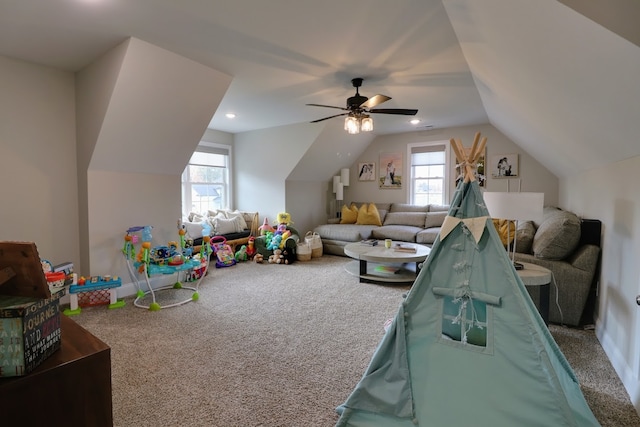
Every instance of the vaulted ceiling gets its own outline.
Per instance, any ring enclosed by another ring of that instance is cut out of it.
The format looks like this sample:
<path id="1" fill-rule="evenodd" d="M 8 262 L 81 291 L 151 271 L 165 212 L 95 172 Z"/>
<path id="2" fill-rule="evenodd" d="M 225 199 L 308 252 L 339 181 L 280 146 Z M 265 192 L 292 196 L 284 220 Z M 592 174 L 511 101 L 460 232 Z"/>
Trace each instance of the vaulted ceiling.
<path id="1" fill-rule="evenodd" d="M 304 106 L 308 103 L 344 106 L 347 98 L 355 93 L 350 81 L 354 77 L 365 78 L 360 94 L 370 96 L 380 93 L 393 97 L 380 108 L 417 108 L 420 125 L 410 125 L 406 116 L 374 115 L 377 135 L 489 122 L 560 177 L 639 155 L 640 115 L 640 61 L 639 34 L 633 24 L 640 15 L 640 7 L 632 0 L 594 1 L 558 0 L 403 0 L 395 2 L 379 0 L 326 1 L 248 0 L 177 1 L 171 0 L 34 0 L 3 2 L 0 6 L 0 55 L 71 71 L 81 70 L 130 36 L 140 39 L 230 75 L 233 80 L 211 122 L 210 128 L 235 133 L 307 122 L 341 112 L 334 109 Z M 224 116 L 230 111 L 237 115 L 232 121 Z"/>

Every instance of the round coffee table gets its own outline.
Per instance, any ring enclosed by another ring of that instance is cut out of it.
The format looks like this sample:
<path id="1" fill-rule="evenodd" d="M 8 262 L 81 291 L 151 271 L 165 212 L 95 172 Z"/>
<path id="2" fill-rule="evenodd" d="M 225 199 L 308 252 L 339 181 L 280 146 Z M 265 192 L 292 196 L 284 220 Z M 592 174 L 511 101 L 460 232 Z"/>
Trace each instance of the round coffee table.
<path id="1" fill-rule="evenodd" d="M 377 245 L 373 246 L 358 242 L 347 244 L 344 248 L 344 253 L 348 256 L 357 260 L 349 263 L 344 267 L 347 272 L 358 277 L 361 283 L 373 283 L 378 284 L 385 283 L 412 284 L 420 271 L 421 263 L 425 261 L 431 250 L 429 247 L 412 243 L 394 241 L 390 249 L 385 248 L 384 241 L 379 241 Z M 393 249 L 399 244 L 407 248 L 413 248 L 416 252 L 410 252 Z"/>

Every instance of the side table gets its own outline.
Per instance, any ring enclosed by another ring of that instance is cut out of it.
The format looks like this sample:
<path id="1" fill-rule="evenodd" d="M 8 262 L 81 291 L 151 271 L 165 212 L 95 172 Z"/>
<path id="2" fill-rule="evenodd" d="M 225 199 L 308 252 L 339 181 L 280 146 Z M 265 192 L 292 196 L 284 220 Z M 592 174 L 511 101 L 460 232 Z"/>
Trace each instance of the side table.
<path id="1" fill-rule="evenodd" d="M 550 324 L 549 323 L 550 291 L 550 285 L 552 277 L 552 274 L 550 270 L 538 265 L 529 263 L 520 263 L 523 265 L 523 269 L 517 271 L 517 272 L 525 286 L 540 286 L 540 295 L 539 307 L 540 313 L 546 325 Z"/>

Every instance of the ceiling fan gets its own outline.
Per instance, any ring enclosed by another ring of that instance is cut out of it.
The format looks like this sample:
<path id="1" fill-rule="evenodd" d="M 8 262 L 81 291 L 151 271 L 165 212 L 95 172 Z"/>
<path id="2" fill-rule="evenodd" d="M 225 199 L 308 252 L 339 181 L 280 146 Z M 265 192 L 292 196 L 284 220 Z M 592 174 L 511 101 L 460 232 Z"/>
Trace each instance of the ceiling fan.
<path id="1" fill-rule="evenodd" d="M 346 107 L 341 107 L 318 104 L 305 104 L 308 106 L 313 106 L 340 109 L 346 112 L 311 121 L 312 124 L 336 117 L 343 116 L 347 116 L 345 123 L 345 129 L 350 133 L 358 133 L 361 131 L 369 131 L 373 130 L 373 122 L 369 115 L 371 114 L 415 115 L 418 109 L 374 109 L 374 107 L 391 99 L 392 98 L 385 95 L 377 94 L 370 98 L 359 94 L 359 88 L 362 86 L 363 78 L 355 78 L 351 80 L 352 84 L 356 89 L 355 95 L 347 99 L 346 103 Z"/>

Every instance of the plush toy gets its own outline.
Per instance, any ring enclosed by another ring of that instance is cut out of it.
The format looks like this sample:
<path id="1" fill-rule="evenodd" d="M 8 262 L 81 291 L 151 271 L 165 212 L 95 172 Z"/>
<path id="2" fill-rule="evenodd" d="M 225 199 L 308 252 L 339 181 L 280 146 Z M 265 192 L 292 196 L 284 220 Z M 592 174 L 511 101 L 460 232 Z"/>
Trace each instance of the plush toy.
<path id="1" fill-rule="evenodd" d="M 279 264 L 284 263 L 284 256 L 282 255 L 282 251 L 279 249 L 274 249 L 273 254 L 269 256 L 268 261 L 270 263 L 274 263 Z"/>
<path id="2" fill-rule="evenodd" d="M 263 255 L 259 253 L 256 253 L 253 258 L 254 262 L 257 263 L 263 263 L 264 259 Z"/>
<path id="3" fill-rule="evenodd" d="M 248 241 L 248 245 L 246 249 L 246 254 L 249 259 L 253 259 L 253 258 L 256 253 L 255 242 L 255 237 L 251 236 Z"/>
<path id="4" fill-rule="evenodd" d="M 274 250 L 279 248 L 282 241 L 282 237 L 284 237 L 280 234 L 274 234 L 272 238 L 269 242 L 267 246 L 267 250 Z"/>
<path id="5" fill-rule="evenodd" d="M 281 212 L 277 214 L 277 223 L 280 225 L 284 225 L 285 227 L 290 225 L 294 223 L 291 220 L 291 216 L 289 213 L 285 212 Z"/>
<path id="6" fill-rule="evenodd" d="M 294 262 L 296 258 L 295 256 L 290 249 L 285 248 L 282 252 L 284 263 L 285 264 L 287 265 L 292 263 Z"/>
<path id="7" fill-rule="evenodd" d="M 246 261 L 248 260 L 247 249 L 246 245 L 242 245 L 238 251 L 236 251 L 235 256 L 236 261 L 240 262 L 241 261 Z"/>
<path id="8" fill-rule="evenodd" d="M 285 245 L 286 240 L 291 236 L 291 232 L 290 230 L 286 230 L 282 235 L 281 240 L 279 246 L 280 249 L 283 249 Z"/>
<path id="9" fill-rule="evenodd" d="M 261 235 L 266 235 L 268 231 L 269 232 L 274 232 L 275 230 L 269 223 L 267 217 L 265 217 L 264 220 L 263 225 L 262 225 L 257 229 L 260 231 Z"/>

